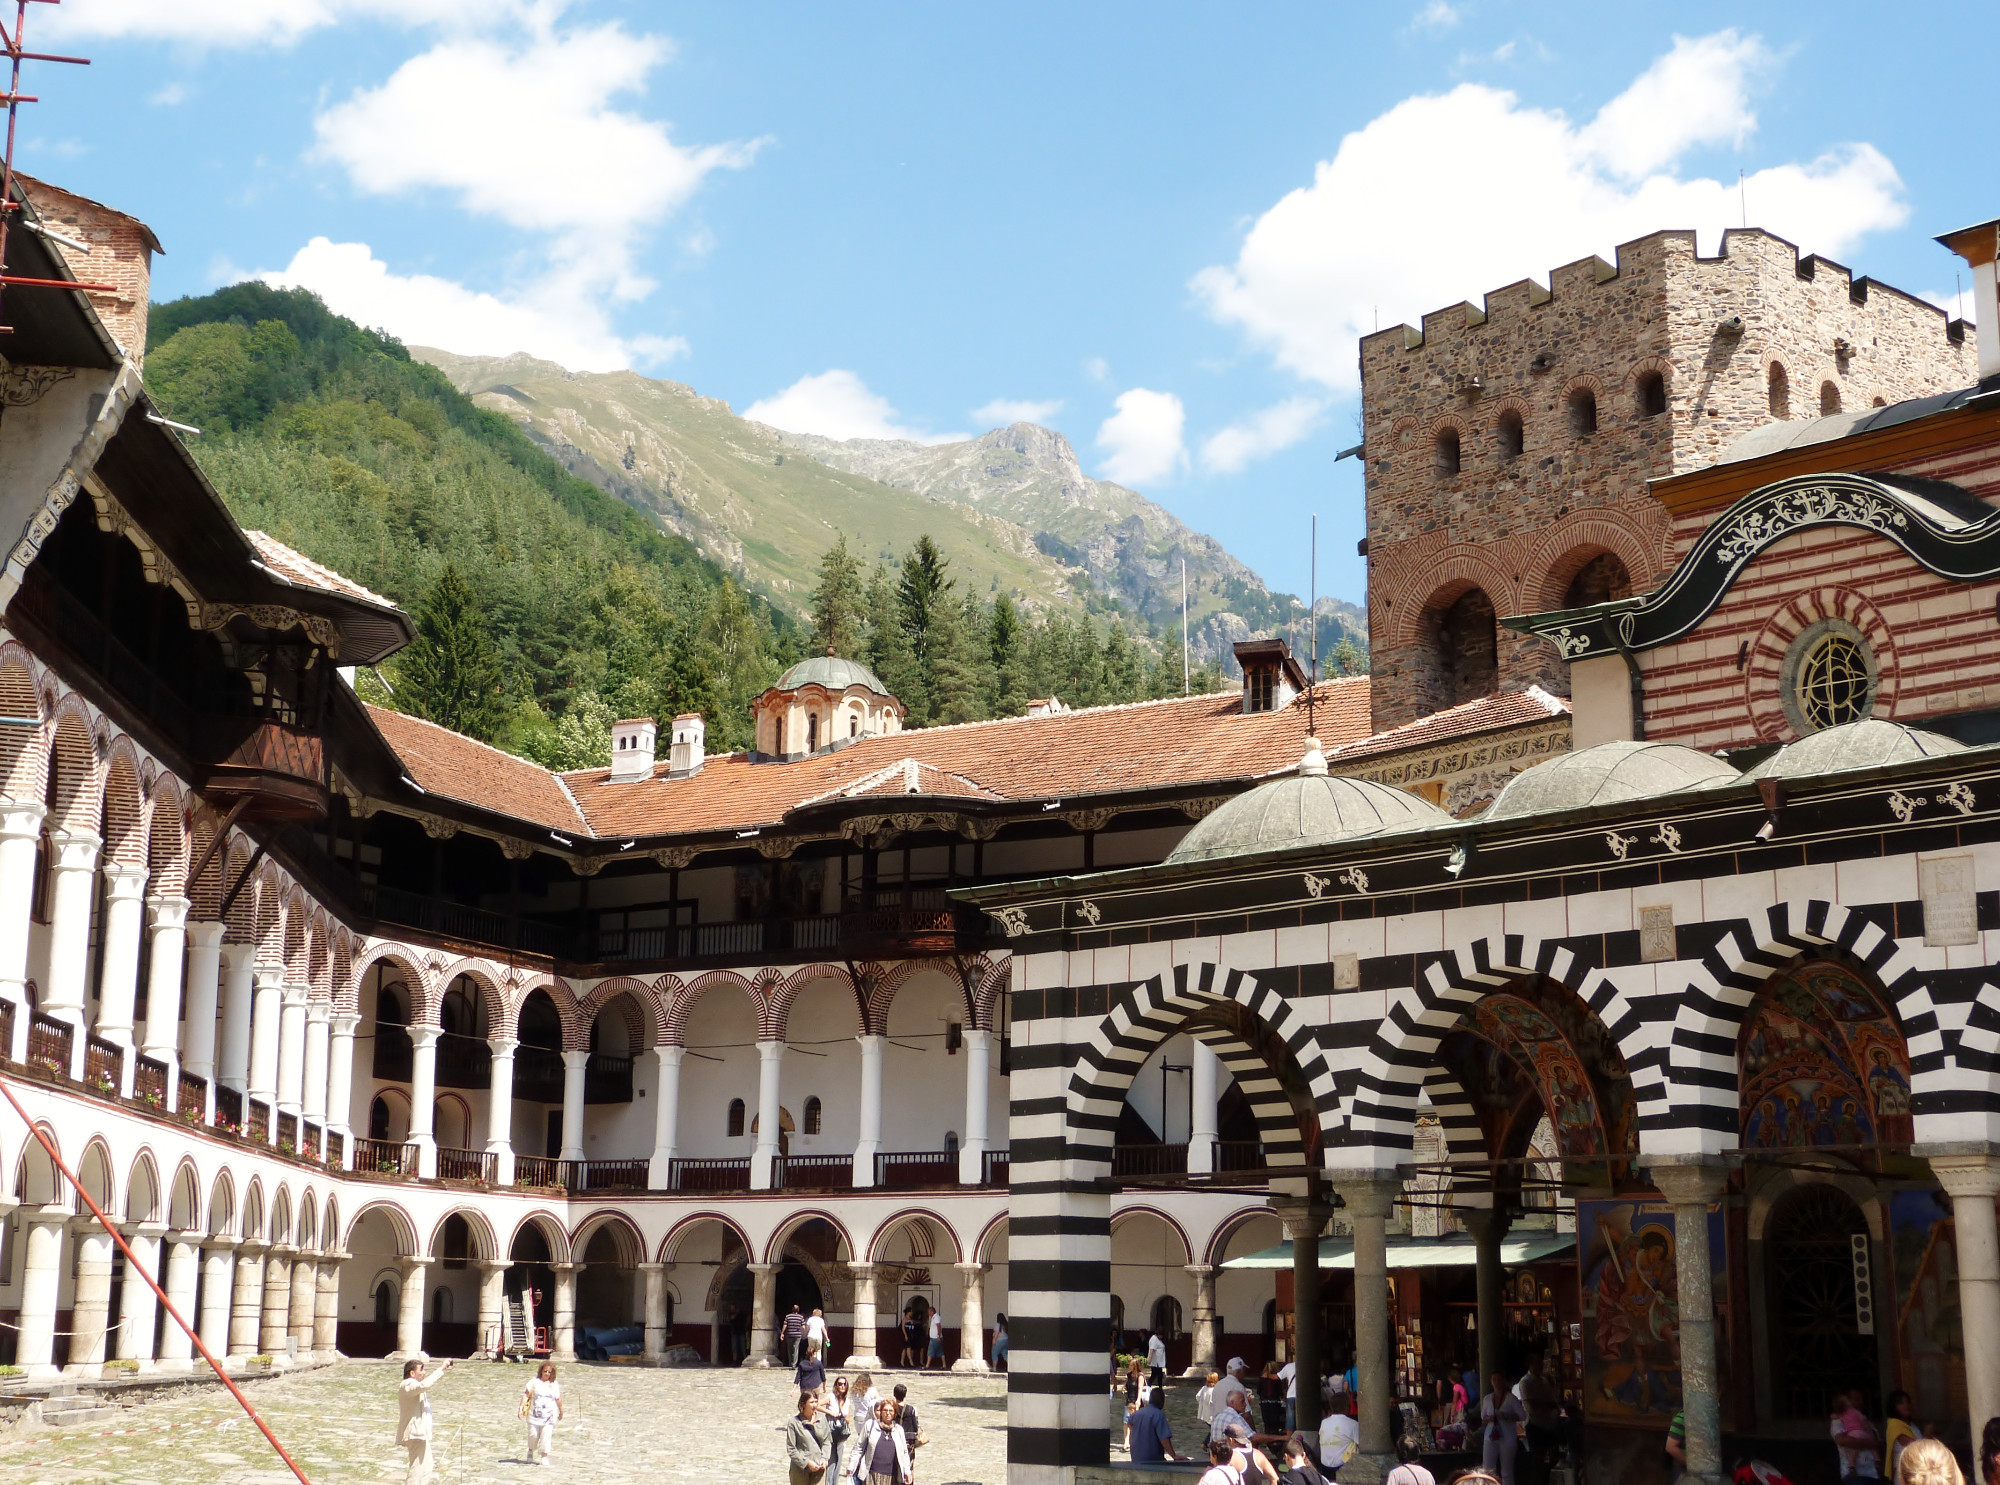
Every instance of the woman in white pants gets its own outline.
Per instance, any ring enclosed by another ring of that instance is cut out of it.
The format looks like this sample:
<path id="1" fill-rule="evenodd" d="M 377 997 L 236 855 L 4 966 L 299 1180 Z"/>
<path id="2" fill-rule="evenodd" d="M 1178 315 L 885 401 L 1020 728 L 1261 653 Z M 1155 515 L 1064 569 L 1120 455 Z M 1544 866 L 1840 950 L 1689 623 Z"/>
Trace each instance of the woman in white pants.
<path id="1" fill-rule="evenodd" d="M 554 1428 L 563 1416 L 561 1389 L 557 1381 L 557 1369 L 553 1362 L 544 1361 L 538 1369 L 535 1379 L 527 1384 L 520 1407 L 520 1416 L 526 1420 L 529 1428 L 529 1459 L 545 1466 L 549 1463 L 552 1450 Z"/>
<path id="2" fill-rule="evenodd" d="M 1515 1463 L 1518 1440 L 1518 1426 L 1525 1421 L 1526 1413 L 1522 1402 L 1513 1394 L 1503 1373 L 1495 1372 L 1490 1379 L 1490 1391 L 1482 1400 L 1483 1468 L 1500 1479 L 1504 1485 L 1515 1485 Z"/>

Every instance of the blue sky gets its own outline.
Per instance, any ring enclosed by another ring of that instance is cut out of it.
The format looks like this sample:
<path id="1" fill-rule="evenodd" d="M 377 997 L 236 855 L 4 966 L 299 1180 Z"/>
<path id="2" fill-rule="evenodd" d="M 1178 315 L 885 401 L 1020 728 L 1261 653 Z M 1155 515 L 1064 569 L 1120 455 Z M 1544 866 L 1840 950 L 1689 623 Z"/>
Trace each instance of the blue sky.
<path id="1" fill-rule="evenodd" d="M 1333 456 L 1355 439 L 1354 337 L 1663 226 L 1698 228 L 1704 252 L 1736 217 L 1743 171 L 1751 221 L 1898 286 L 1950 298 L 1954 263 L 1931 234 L 2000 213 L 2000 180 L 1967 106 L 1965 58 L 1993 54 L 2000 23 L 1980 7 L 1927 13 L 1922 27 L 1884 23 L 1880 7 L 1789 11 L 1682 5 L 1654 26 L 1592 8 L 1419 1 L 1396 5 L 674 5 L 575 0 L 67 0 L 33 10 L 29 43 L 88 52 L 90 69 L 35 69 L 19 164 L 148 220 L 168 249 L 155 268 L 156 297 L 196 293 L 257 272 L 311 285 L 342 311 L 407 338 L 474 352 L 532 351 L 574 366 L 634 365 L 808 432 L 943 437 L 1027 415 L 1067 433 L 1091 473 L 1132 484 L 1219 538 L 1278 588 L 1305 591 L 1307 520 L 1321 514 L 1321 591 L 1361 599 L 1359 471 Z"/>

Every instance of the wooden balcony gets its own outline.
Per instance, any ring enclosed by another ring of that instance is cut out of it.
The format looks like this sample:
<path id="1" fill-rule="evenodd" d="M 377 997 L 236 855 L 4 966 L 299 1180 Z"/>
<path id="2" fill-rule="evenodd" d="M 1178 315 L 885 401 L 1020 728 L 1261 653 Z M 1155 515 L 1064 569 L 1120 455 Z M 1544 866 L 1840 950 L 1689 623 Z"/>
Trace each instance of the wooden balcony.
<path id="1" fill-rule="evenodd" d="M 1113 1174 L 1120 1176 L 1156 1176 L 1186 1173 L 1188 1165 L 1188 1146 L 1184 1143 L 1172 1144 L 1141 1144 L 1117 1146 L 1114 1150 Z"/>
<path id="2" fill-rule="evenodd" d="M 497 1179 L 497 1155 L 487 1152 L 440 1146 L 437 1151 L 437 1176 L 439 1180 L 471 1183 L 486 1186 L 492 1186 Z"/>
<path id="3" fill-rule="evenodd" d="M 786 1190 L 847 1190 L 852 1188 L 853 1159 L 851 1155 L 839 1154 L 810 1154 L 781 1156 L 775 1176 L 775 1185 Z"/>
<path id="4" fill-rule="evenodd" d="M 567 1169 L 572 1162 L 546 1157 L 517 1156 L 515 1162 L 515 1186 L 547 1190 L 568 1190 L 570 1180 Z"/>
<path id="5" fill-rule="evenodd" d="M 876 1155 L 876 1184 L 878 1188 L 897 1190 L 934 1189 L 959 1185 L 959 1159 L 956 1151 L 940 1151 L 883 1152 Z"/>
<path id="6" fill-rule="evenodd" d="M 416 1178 L 418 1166 L 417 1145 L 401 1142 L 358 1138 L 353 1141 L 352 1175 L 359 1177 L 404 1180 Z"/>
<path id="7" fill-rule="evenodd" d="M 76 1029 L 68 1023 L 39 1012 L 31 1012 L 28 1034 L 27 1059 L 30 1064 L 44 1068 L 60 1076 L 68 1076 Z"/>
<path id="8" fill-rule="evenodd" d="M 116 1096 L 119 1091 L 124 1049 L 121 1045 L 94 1035 L 86 1035 L 83 1074 L 86 1086 Z"/>
<path id="9" fill-rule="evenodd" d="M 218 809 L 227 809 L 240 800 L 248 800 L 243 818 L 268 823 L 300 822 L 321 819 L 327 812 L 326 763 L 322 738 L 314 731 L 267 718 L 219 717 L 204 722 L 203 753 L 218 760 L 205 768 L 200 787 Z"/>
<path id="10" fill-rule="evenodd" d="M 671 1188 L 682 1191 L 715 1192 L 749 1191 L 750 1187 L 750 1161 L 748 1157 L 712 1159 L 675 1159 L 671 1165 L 669 1183 Z"/>
<path id="11" fill-rule="evenodd" d="M 164 1112 L 166 1105 L 168 1079 L 171 1070 L 168 1064 L 142 1054 L 135 1054 L 134 1098 Z"/>

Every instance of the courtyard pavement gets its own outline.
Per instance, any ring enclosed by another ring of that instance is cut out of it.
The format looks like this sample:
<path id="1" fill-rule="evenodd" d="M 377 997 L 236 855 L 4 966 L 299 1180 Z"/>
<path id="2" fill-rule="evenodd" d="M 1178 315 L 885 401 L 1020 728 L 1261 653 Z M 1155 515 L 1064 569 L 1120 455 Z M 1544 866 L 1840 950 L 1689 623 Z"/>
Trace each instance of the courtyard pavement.
<path id="1" fill-rule="evenodd" d="M 437 1428 L 436 1485 L 542 1480 L 639 1480 L 651 1485 L 782 1482 L 787 1478 L 781 1428 L 797 1402 L 787 1373 L 570 1364 L 561 1368 L 568 1416 L 558 1429 L 552 1467 L 535 1469 L 525 1462 L 526 1427 L 515 1418 L 519 1397 L 533 1370 L 527 1365 L 462 1362 L 430 1392 Z M 224 1390 L 210 1386 L 123 1410 L 119 1418 L 68 1430 L 25 1430 L 0 1438 L 0 1485 L 287 1485 L 294 1478 Z M 246 1387 L 249 1398 L 316 1485 L 403 1479 L 407 1457 L 394 1441 L 400 1368 L 390 1363 L 352 1361 Z M 931 1442 L 916 1459 L 918 1485 L 1001 1485 L 1005 1478 L 1005 1377 L 898 1373 L 877 1387 L 905 1380 Z"/>

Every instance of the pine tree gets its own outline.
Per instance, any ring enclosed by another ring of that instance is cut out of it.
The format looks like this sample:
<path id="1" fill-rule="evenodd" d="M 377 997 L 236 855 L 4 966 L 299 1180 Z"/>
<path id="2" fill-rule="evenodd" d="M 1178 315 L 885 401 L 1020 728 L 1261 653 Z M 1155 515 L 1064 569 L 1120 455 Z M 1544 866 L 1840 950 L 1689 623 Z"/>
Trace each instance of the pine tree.
<path id="1" fill-rule="evenodd" d="M 418 635 L 401 657 L 398 699 L 404 709 L 440 725 L 484 741 L 496 736 L 504 717 L 501 666 L 478 601 L 453 564 L 448 563 L 413 615 Z"/>
<path id="2" fill-rule="evenodd" d="M 897 596 L 897 589 L 886 568 L 878 568 L 869 581 L 865 600 L 868 617 L 867 662 L 879 680 L 908 709 L 911 725 L 919 725 L 928 713 L 928 692 L 914 659 Z"/>
<path id="3" fill-rule="evenodd" d="M 859 560 L 850 552 L 843 532 L 821 558 L 818 584 L 811 600 L 812 644 L 815 651 L 826 651 L 849 658 L 861 655 L 864 638 L 864 615 L 866 602 Z"/>
<path id="4" fill-rule="evenodd" d="M 933 725 L 955 724 L 976 720 L 984 714 L 978 678 L 972 665 L 963 607 L 946 593 L 933 605 L 927 639 L 930 704 L 929 722 Z"/>
<path id="5" fill-rule="evenodd" d="M 952 621 L 954 580 L 948 575 L 948 563 L 927 533 L 903 558 L 896 590 L 896 605 L 909 650 L 913 673 L 918 680 L 921 703 L 905 696 L 913 721 L 926 726 L 936 719 L 939 699 L 935 693 L 938 662 L 956 641 L 957 626 Z M 945 678 L 952 688 L 952 704 L 961 702 L 962 678 L 954 674 Z"/>
<path id="6" fill-rule="evenodd" d="M 992 699 L 989 715 L 1001 717 L 1024 715 L 1027 701 L 1025 648 L 1019 611 L 1010 595 L 1003 593 L 995 597 L 987 626 L 987 648 Z"/>

